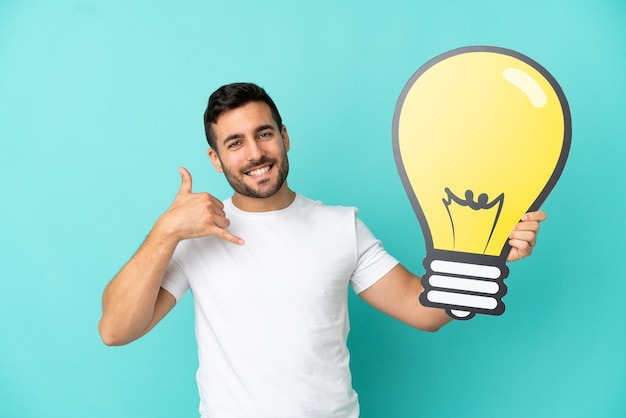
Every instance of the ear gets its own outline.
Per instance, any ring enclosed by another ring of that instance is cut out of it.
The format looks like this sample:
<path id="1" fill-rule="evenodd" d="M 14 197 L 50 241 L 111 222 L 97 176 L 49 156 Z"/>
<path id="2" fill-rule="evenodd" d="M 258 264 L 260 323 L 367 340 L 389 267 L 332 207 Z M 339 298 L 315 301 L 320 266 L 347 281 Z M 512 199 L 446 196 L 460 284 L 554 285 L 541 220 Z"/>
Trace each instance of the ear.
<path id="1" fill-rule="evenodd" d="M 281 128 L 281 135 L 283 139 L 283 142 L 285 150 L 287 153 L 290 149 L 290 141 L 286 126 L 284 124 Z"/>
<path id="2" fill-rule="evenodd" d="M 208 151 L 208 155 L 216 171 L 223 174 L 223 170 L 221 162 L 217 153 L 213 148 L 209 148 Z"/>

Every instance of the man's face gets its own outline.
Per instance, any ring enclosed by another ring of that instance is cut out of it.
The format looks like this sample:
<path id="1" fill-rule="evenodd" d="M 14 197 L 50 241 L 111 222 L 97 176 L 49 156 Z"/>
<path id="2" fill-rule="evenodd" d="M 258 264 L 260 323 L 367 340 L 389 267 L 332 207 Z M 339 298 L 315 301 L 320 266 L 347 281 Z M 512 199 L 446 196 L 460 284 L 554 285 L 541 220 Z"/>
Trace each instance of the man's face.
<path id="1" fill-rule="evenodd" d="M 227 111 L 220 115 L 212 126 L 216 139 L 216 149 L 209 149 L 209 155 L 216 170 L 224 173 L 229 183 L 236 193 L 253 198 L 266 198 L 274 195 L 279 191 L 285 182 L 289 168 L 287 154 L 289 147 L 289 140 L 285 126 L 278 127 L 272 117 L 269 107 L 264 102 L 251 102 L 243 106 Z"/>

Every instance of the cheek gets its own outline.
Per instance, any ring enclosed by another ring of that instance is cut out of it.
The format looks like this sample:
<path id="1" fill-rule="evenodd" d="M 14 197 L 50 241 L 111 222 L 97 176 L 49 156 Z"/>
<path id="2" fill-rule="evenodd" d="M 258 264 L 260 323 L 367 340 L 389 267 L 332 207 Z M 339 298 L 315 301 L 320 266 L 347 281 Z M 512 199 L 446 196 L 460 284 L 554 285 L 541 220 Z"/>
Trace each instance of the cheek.
<path id="1" fill-rule="evenodd" d="M 223 157 L 213 164 L 220 173 L 238 173 L 241 167 L 245 166 L 246 161 L 241 159 L 235 152 L 231 154 Z"/>
<path id="2" fill-rule="evenodd" d="M 281 143 L 276 143 L 266 149 L 266 154 L 276 157 L 283 155 L 284 155 L 288 152 L 289 148 L 284 143 L 280 142 Z"/>

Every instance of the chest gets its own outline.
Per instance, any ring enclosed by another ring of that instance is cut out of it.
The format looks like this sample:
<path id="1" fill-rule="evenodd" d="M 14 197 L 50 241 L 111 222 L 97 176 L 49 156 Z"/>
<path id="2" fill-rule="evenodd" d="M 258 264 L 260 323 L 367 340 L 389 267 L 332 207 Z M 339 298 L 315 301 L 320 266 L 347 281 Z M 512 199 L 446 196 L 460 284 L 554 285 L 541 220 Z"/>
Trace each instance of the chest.
<path id="1" fill-rule="evenodd" d="M 279 315 L 284 320 L 285 315 L 309 321 L 313 318 L 321 318 L 325 321 L 332 321 L 342 316 L 345 309 L 349 281 L 356 264 L 356 241 L 353 224 L 341 220 L 318 222 L 304 218 L 294 222 L 257 222 L 252 224 L 233 221 L 229 230 L 245 240 L 245 245 L 239 246 L 214 238 L 201 241 L 187 262 L 187 275 L 196 304 L 204 304 L 225 313 L 237 311 L 258 312 L 254 315 Z M 264 318 L 271 321 L 277 318 Z"/>

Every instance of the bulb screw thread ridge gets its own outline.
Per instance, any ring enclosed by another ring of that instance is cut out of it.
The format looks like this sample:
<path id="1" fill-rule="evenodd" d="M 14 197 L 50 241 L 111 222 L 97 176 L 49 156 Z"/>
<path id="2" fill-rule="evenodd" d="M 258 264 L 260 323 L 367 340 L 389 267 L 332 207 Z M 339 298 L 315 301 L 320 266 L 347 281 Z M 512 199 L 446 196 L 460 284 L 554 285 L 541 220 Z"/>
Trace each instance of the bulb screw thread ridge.
<path id="1" fill-rule="evenodd" d="M 435 257 L 428 257 L 423 261 L 427 271 L 422 278 L 422 284 L 425 290 L 420 296 L 420 302 L 425 306 L 445 309 L 449 316 L 455 319 L 465 320 L 470 319 L 477 313 L 493 315 L 501 315 L 505 308 L 502 298 L 507 293 L 507 288 L 503 281 L 508 275 L 508 269 L 503 261 L 498 257 L 459 253 L 436 252 Z"/>

